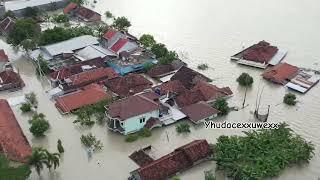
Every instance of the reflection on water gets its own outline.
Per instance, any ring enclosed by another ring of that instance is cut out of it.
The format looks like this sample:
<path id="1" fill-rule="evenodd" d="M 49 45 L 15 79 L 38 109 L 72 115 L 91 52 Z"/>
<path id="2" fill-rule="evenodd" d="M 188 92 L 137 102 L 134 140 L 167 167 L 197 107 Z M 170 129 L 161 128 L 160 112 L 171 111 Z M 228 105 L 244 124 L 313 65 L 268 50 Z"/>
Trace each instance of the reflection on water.
<path id="1" fill-rule="evenodd" d="M 188 0 L 164 0 L 160 1 L 150 0 L 136 0 L 132 1 L 120 0 L 98 0 L 99 5 L 95 7 L 102 15 L 108 9 L 117 16 L 125 16 L 129 18 L 133 25 L 131 32 L 136 35 L 147 33 L 155 35 L 156 39 L 168 45 L 168 47 L 177 51 L 183 56 L 192 69 L 201 63 L 207 63 L 210 67 L 207 71 L 200 71 L 213 79 L 213 83 L 222 86 L 230 86 L 236 95 L 229 100 L 231 104 L 242 105 L 244 89 L 238 86 L 235 80 L 241 72 L 247 72 L 253 76 L 255 81 L 254 86 L 248 90 L 246 103 L 250 105 L 243 110 L 232 113 L 226 117 L 220 118 L 219 121 L 231 121 L 236 122 L 253 121 L 252 111 L 254 110 L 261 70 L 238 65 L 230 61 L 228 58 L 243 47 L 264 39 L 289 51 L 286 61 L 301 67 L 320 69 L 320 57 L 318 49 L 320 21 L 318 19 L 320 2 L 316 0 L 303 1 L 295 0 L 270 1 L 252 0 L 237 1 L 233 0 L 204 0 L 200 1 Z M 30 116 L 21 114 L 18 107 L 14 107 L 15 114 L 27 137 L 33 146 L 43 146 L 52 151 L 56 151 L 56 144 L 59 137 L 66 149 L 61 167 L 51 173 L 44 171 L 41 178 L 47 180 L 68 180 L 75 179 L 80 180 L 95 179 L 122 180 L 127 178 L 130 171 L 138 167 L 127 156 L 136 149 L 152 144 L 157 150 L 158 157 L 172 151 L 176 147 L 196 139 L 205 138 L 214 143 L 219 135 L 232 135 L 241 134 L 241 130 L 206 130 L 203 126 L 193 127 L 191 135 L 177 135 L 174 126 L 154 130 L 152 137 L 139 140 L 134 143 L 124 143 L 124 137 L 108 131 L 103 127 L 96 125 L 90 129 L 82 128 L 72 123 L 74 116 L 61 116 L 49 99 L 45 91 L 49 89 L 48 83 L 44 80 L 40 81 L 35 75 L 33 65 L 18 54 L 6 44 L 1 41 L 1 48 L 4 48 L 14 62 L 26 84 L 23 91 L 11 93 L 1 92 L 0 98 L 17 97 L 34 90 L 39 98 L 39 112 L 45 113 L 52 126 L 46 138 L 36 139 L 30 134 L 27 121 Z M 316 144 L 315 156 L 310 163 L 301 167 L 293 167 L 284 171 L 278 179 L 292 180 L 315 179 L 320 176 L 320 158 L 319 154 L 320 142 L 320 135 L 319 131 L 320 123 L 320 84 L 304 95 L 297 94 L 299 102 L 296 107 L 288 107 L 281 103 L 283 97 L 287 90 L 280 86 L 275 85 L 262 80 L 261 82 L 265 87 L 261 103 L 263 108 L 271 104 L 270 121 L 275 122 L 286 121 L 299 134 Z M 104 142 L 104 150 L 95 154 L 89 162 L 86 153 L 80 142 L 80 135 L 89 132 L 94 134 Z M 203 179 L 203 171 L 216 168 L 214 163 L 205 163 L 181 174 L 183 180 Z M 32 173 L 32 179 L 37 179 L 37 175 Z"/>

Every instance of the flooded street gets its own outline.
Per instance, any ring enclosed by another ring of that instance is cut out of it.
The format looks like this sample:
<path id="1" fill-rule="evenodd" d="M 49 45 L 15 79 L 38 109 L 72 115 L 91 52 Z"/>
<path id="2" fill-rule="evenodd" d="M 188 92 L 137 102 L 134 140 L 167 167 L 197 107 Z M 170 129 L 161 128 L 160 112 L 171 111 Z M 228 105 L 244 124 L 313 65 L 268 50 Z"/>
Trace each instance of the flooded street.
<path id="1" fill-rule="evenodd" d="M 166 44 L 169 49 L 176 50 L 182 58 L 191 68 L 196 69 L 198 64 L 205 63 L 209 64 L 209 70 L 199 71 L 214 80 L 212 83 L 221 86 L 230 86 L 234 93 L 233 97 L 229 100 L 230 104 L 241 105 L 243 100 L 244 88 L 239 88 L 236 79 L 242 72 L 248 72 L 254 79 L 253 87 L 248 91 L 246 103 L 250 105 L 239 112 L 231 112 L 228 116 L 216 119 L 220 121 L 247 122 L 253 121 L 253 114 L 258 86 L 261 80 L 261 86 L 265 86 L 262 101 L 262 106 L 271 105 L 269 122 L 286 122 L 295 132 L 316 145 L 315 155 L 309 164 L 299 167 L 295 166 L 287 169 L 276 179 L 287 180 L 316 180 L 320 175 L 320 83 L 304 95 L 296 93 L 299 103 L 293 107 L 288 107 L 282 103 L 283 96 L 288 92 L 284 87 L 272 84 L 261 79 L 262 70 L 238 65 L 230 60 L 230 56 L 241 50 L 243 46 L 248 46 L 261 40 L 265 40 L 280 48 L 288 50 L 288 54 L 284 61 L 296 66 L 320 70 L 320 56 L 319 52 L 320 30 L 319 11 L 320 1 L 316 0 L 301 1 L 297 0 L 271 0 L 267 1 L 255 0 L 204 0 L 200 1 L 188 0 L 164 0 L 160 1 L 150 0 L 97 0 L 96 10 L 102 14 L 108 9 L 116 16 L 126 16 L 131 22 L 130 33 L 139 36 L 145 33 L 154 35 L 157 41 Z M 55 107 L 46 92 L 50 87 L 47 81 L 38 79 L 33 64 L 1 40 L 0 44 L 20 73 L 27 86 L 21 91 L 15 92 L 0 92 L 0 98 L 17 97 L 29 92 L 33 91 L 37 94 L 39 102 L 38 113 L 44 113 L 52 126 L 45 138 L 35 139 L 29 131 L 29 115 L 21 113 L 19 107 L 12 108 L 23 130 L 32 146 L 42 146 L 52 151 L 56 151 L 57 140 L 61 139 L 65 150 L 60 167 L 55 171 L 50 172 L 43 170 L 40 180 L 124 180 L 129 176 L 129 172 L 139 167 L 127 157 L 130 153 L 140 148 L 151 145 L 156 149 L 156 156 L 159 157 L 170 152 L 175 148 L 196 139 L 204 138 L 213 144 L 220 135 L 239 135 L 243 129 L 231 130 L 212 129 L 208 130 L 201 126 L 192 126 L 191 133 L 187 135 L 177 135 L 174 125 L 152 131 L 152 137 L 141 139 L 132 143 L 126 143 L 123 136 L 109 131 L 103 126 L 95 125 L 91 128 L 83 128 L 72 123 L 75 116 L 62 116 Z M 80 141 L 80 136 L 89 132 L 93 133 L 104 145 L 103 151 L 97 153 L 89 160 L 86 152 Z M 215 162 L 210 162 L 198 166 L 179 175 L 182 180 L 196 180 L 204 179 L 203 171 L 215 168 Z M 31 179 L 39 179 L 37 174 L 33 172 Z"/>

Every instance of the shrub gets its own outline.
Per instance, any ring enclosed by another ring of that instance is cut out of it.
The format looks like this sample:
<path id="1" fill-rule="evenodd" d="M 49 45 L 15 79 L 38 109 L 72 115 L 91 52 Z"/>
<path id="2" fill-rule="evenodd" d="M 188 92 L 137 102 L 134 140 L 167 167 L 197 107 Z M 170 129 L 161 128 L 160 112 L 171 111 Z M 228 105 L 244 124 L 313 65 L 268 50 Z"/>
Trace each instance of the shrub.
<path id="1" fill-rule="evenodd" d="M 138 139 L 138 135 L 133 134 L 129 134 L 128 136 L 127 134 L 125 141 L 128 142 L 133 142 L 137 140 Z"/>
<path id="2" fill-rule="evenodd" d="M 296 96 L 294 94 L 290 93 L 289 93 L 285 95 L 283 101 L 285 104 L 292 106 L 296 104 L 297 103 L 296 98 Z"/>
<path id="3" fill-rule="evenodd" d="M 145 128 L 141 129 L 138 133 L 138 135 L 141 137 L 148 137 L 152 136 L 152 135 L 151 131 L 147 128 Z"/>
<path id="4" fill-rule="evenodd" d="M 206 64 L 200 64 L 196 67 L 201 70 L 205 70 L 208 69 L 208 65 Z"/>
<path id="5" fill-rule="evenodd" d="M 187 123 L 182 123 L 178 125 L 176 125 L 176 130 L 179 134 L 182 133 L 190 133 L 191 132 L 190 129 L 190 125 Z"/>
<path id="6" fill-rule="evenodd" d="M 67 15 L 63 14 L 61 14 L 53 16 L 53 20 L 57 23 L 65 23 L 69 22 L 69 17 Z"/>
<path id="7" fill-rule="evenodd" d="M 218 114 L 220 116 L 227 115 L 230 111 L 230 107 L 228 106 L 228 102 L 223 98 L 218 98 L 215 102 L 213 106 L 216 109 L 220 111 Z"/>
<path id="8" fill-rule="evenodd" d="M 93 135 L 90 133 L 86 135 L 82 135 L 80 138 L 81 141 L 83 145 L 87 147 L 88 148 L 93 148 L 95 150 L 101 150 L 103 147 L 103 145 L 101 141 L 100 140 L 96 140 L 98 139 Z"/>
<path id="9" fill-rule="evenodd" d="M 206 171 L 204 172 L 205 176 L 205 180 L 216 180 L 216 178 L 213 174 L 212 171 Z"/>
<path id="10" fill-rule="evenodd" d="M 30 112 L 31 110 L 31 106 L 32 108 L 31 104 L 27 103 L 23 103 L 21 107 L 20 108 L 23 113 Z"/>
<path id="11" fill-rule="evenodd" d="M 45 116 L 41 113 L 39 114 L 35 114 L 29 122 L 31 125 L 31 127 L 29 129 L 32 134 L 37 137 L 45 136 L 44 135 L 44 133 L 49 129 L 50 125 L 48 121 L 46 119 L 45 121 Z"/>
<path id="12" fill-rule="evenodd" d="M 34 92 L 30 92 L 32 93 L 25 94 L 25 100 L 31 105 L 36 108 L 37 108 L 38 104 L 38 101 L 35 93 Z"/>

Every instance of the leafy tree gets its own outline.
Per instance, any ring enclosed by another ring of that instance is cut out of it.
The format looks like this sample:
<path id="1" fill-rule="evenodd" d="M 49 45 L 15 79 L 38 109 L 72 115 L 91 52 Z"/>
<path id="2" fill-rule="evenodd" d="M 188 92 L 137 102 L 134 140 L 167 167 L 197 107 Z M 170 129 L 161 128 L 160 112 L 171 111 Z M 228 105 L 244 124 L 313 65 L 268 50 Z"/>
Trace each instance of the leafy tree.
<path id="1" fill-rule="evenodd" d="M 82 135 L 80 138 L 81 141 L 83 145 L 87 147 L 88 148 L 93 148 L 93 150 L 102 150 L 103 146 L 102 142 L 95 137 L 95 136 L 90 133 L 86 135 Z"/>
<path id="2" fill-rule="evenodd" d="M 69 22 L 69 17 L 67 15 L 63 14 L 61 14 L 53 16 L 53 21 L 57 23 L 65 23 Z"/>
<path id="3" fill-rule="evenodd" d="M 20 44 L 24 51 L 27 51 L 25 52 L 29 53 L 29 51 L 36 49 L 37 45 L 37 41 L 34 39 L 24 39 Z"/>
<path id="4" fill-rule="evenodd" d="M 229 109 L 228 102 L 223 98 L 218 98 L 215 102 L 213 106 L 216 109 L 220 111 L 220 112 L 217 114 L 221 116 L 226 115 L 230 112 L 230 107 Z"/>
<path id="5" fill-rule="evenodd" d="M 36 63 L 36 71 L 39 76 L 40 74 L 40 76 L 49 74 L 51 71 L 49 67 L 49 65 L 48 61 L 45 60 L 42 55 L 39 55 L 36 61 L 37 65 Z"/>
<path id="6" fill-rule="evenodd" d="M 118 17 L 114 19 L 112 26 L 115 28 L 119 30 L 127 31 L 128 29 L 131 25 L 130 21 L 125 17 Z"/>
<path id="7" fill-rule="evenodd" d="M 170 51 L 164 56 L 159 58 L 159 63 L 165 65 L 165 64 L 169 64 L 173 61 L 177 59 L 178 57 L 177 53 L 174 51 Z"/>
<path id="8" fill-rule="evenodd" d="M 167 55 L 169 51 L 168 50 L 164 44 L 158 43 L 159 44 L 154 44 L 151 48 L 152 53 L 154 53 L 155 54 L 157 58 L 159 58 L 163 57 Z"/>
<path id="9" fill-rule="evenodd" d="M 0 179 L 9 180 L 27 180 L 31 173 L 30 167 L 27 165 L 21 165 L 13 167 L 10 166 L 10 162 L 9 161 L 5 156 L 0 154 Z"/>
<path id="10" fill-rule="evenodd" d="M 156 43 L 156 42 L 153 36 L 149 34 L 144 34 L 139 38 L 139 42 L 142 44 L 143 47 L 148 48 L 153 47 Z"/>
<path id="11" fill-rule="evenodd" d="M 32 111 L 31 110 L 32 105 L 29 103 L 22 103 L 21 108 L 20 106 L 20 110 L 24 113 Z"/>
<path id="12" fill-rule="evenodd" d="M 44 164 L 47 168 L 51 169 L 53 165 L 54 169 L 55 169 L 59 166 L 60 162 L 60 155 L 57 153 L 51 153 L 47 150 L 41 147 L 35 147 L 37 148 L 33 148 L 32 154 L 29 160 L 28 164 L 31 166 L 33 166 L 38 174 L 39 175 L 40 175 L 42 168 L 43 170 Z"/>
<path id="13" fill-rule="evenodd" d="M 25 94 L 25 98 L 26 102 L 30 104 L 34 107 L 37 108 L 38 104 L 38 102 L 36 94 L 34 92 L 30 92 L 30 93 Z"/>
<path id="14" fill-rule="evenodd" d="M 240 86 L 244 86 L 246 88 L 245 91 L 244 99 L 242 105 L 242 106 L 244 109 L 246 97 L 248 88 L 249 87 L 253 84 L 253 78 L 247 73 L 243 73 L 237 78 L 237 82 L 238 82 Z"/>
<path id="15" fill-rule="evenodd" d="M 76 111 L 77 119 L 74 121 L 72 122 L 76 124 L 76 123 L 80 123 L 81 126 L 90 126 L 94 125 L 95 121 L 91 120 L 91 115 L 88 113 L 90 112 L 88 112 L 83 109 L 80 109 Z"/>
<path id="16" fill-rule="evenodd" d="M 246 136 L 220 136 L 215 146 L 213 155 L 217 165 L 217 169 L 226 171 L 228 175 L 232 176 L 235 179 L 248 179 L 253 180 L 264 179 L 277 176 L 287 167 L 290 167 L 295 164 L 300 164 L 308 162 L 314 156 L 314 145 L 310 142 L 308 142 L 301 137 L 297 135 L 285 124 L 280 124 L 278 129 L 263 129 L 254 131 L 244 132 Z"/>
<path id="17" fill-rule="evenodd" d="M 295 104 L 297 103 L 295 94 L 289 93 L 285 95 L 283 101 L 285 104 L 293 106 L 293 105 L 297 105 Z"/>
<path id="18" fill-rule="evenodd" d="M 45 136 L 44 135 L 44 133 L 48 130 L 50 126 L 48 121 L 46 120 L 45 119 L 45 115 L 41 113 L 39 114 L 35 114 L 29 122 L 31 125 L 31 127 L 29 129 L 32 134 L 37 137 Z"/>
<path id="19" fill-rule="evenodd" d="M 59 138 L 57 142 L 57 146 L 58 152 L 61 153 L 59 154 L 64 153 L 64 148 L 60 139 Z"/>
<path id="20" fill-rule="evenodd" d="M 39 33 L 39 28 L 35 21 L 32 19 L 18 19 L 15 24 L 12 30 L 9 34 L 8 37 L 7 41 L 14 46 L 18 46 L 23 40 L 32 38 L 38 35 Z"/>
<path id="21" fill-rule="evenodd" d="M 253 78 L 247 73 L 243 73 L 237 78 L 237 83 L 238 81 L 239 85 L 246 87 L 251 86 L 253 83 Z"/>
<path id="22" fill-rule="evenodd" d="M 200 64 L 196 67 L 201 70 L 205 70 L 208 69 L 208 65 L 206 64 Z"/>
<path id="23" fill-rule="evenodd" d="M 10 10 L 8 11 L 6 11 L 5 14 L 4 14 L 2 19 L 5 19 L 7 17 L 16 18 L 14 13 Z"/>
<path id="24" fill-rule="evenodd" d="M 34 7 L 28 7 L 25 9 L 24 16 L 27 17 L 32 18 L 36 18 L 39 14 L 40 12 L 38 8 Z"/>
<path id="25" fill-rule="evenodd" d="M 187 123 L 182 123 L 178 125 L 176 125 L 176 130 L 179 134 L 182 133 L 190 133 L 191 132 L 190 129 L 190 125 Z"/>
<path id="26" fill-rule="evenodd" d="M 112 13 L 110 11 L 106 11 L 105 13 L 105 17 L 108 19 L 113 18 L 114 17 Z"/>

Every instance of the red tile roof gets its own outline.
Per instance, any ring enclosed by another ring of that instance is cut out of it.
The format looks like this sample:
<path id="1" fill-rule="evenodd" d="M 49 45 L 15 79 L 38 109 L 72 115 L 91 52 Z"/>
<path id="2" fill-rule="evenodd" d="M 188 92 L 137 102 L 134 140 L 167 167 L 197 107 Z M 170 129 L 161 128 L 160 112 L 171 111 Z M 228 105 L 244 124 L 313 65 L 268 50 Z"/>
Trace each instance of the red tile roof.
<path id="1" fill-rule="evenodd" d="M 160 127 L 162 126 L 162 122 L 157 118 L 151 117 L 146 123 L 144 126 L 144 127 L 149 129 L 150 130 L 151 130 L 156 127 Z"/>
<path id="2" fill-rule="evenodd" d="M 0 80 L 0 85 L 3 85 L 14 84 L 14 88 L 21 88 L 25 86 L 25 85 L 19 74 L 15 72 L 12 70 L 6 70 L 1 72 L 0 71 L 0 76 L 1 82 Z"/>
<path id="3" fill-rule="evenodd" d="M 108 114 L 113 118 L 118 118 L 118 119 L 123 121 L 131 117 L 132 117 L 143 114 L 160 109 L 160 105 L 158 101 L 153 100 L 155 99 L 150 99 L 147 97 L 152 97 L 150 94 L 152 93 L 141 93 L 143 94 L 139 94 L 132 96 L 130 96 L 124 99 L 122 99 L 113 103 L 109 105 L 108 110 Z M 154 92 L 153 98 L 157 96 Z"/>
<path id="4" fill-rule="evenodd" d="M 179 107 L 184 107 L 202 101 L 213 101 L 218 98 L 222 97 L 226 97 L 231 95 L 233 94 L 230 88 L 229 87 L 219 88 L 217 86 L 209 84 L 209 83 L 199 80 L 192 89 L 179 94 L 176 98 L 176 103 L 177 103 Z"/>
<path id="5" fill-rule="evenodd" d="M 74 93 L 68 94 L 64 96 L 56 98 L 56 107 L 65 114 L 85 106 L 95 104 L 103 100 L 112 98 L 112 94 L 111 93 L 107 93 L 102 87 L 97 84 L 92 84 L 85 87 L 81 90 Z"/>
<path id="6" fill-rule="evenodd" d="M 79 16 L 88 20 L 99 21 L 101 20 L 101 15 L 98 13 L 92 10 L 82 6 L 78 8 L 77 15 L 79 15 Z"/>
<path id="7" fill-rule="evenodd" d="M 155 89 L 159 89 L 160 90 L 160 94 L 163 95 L 170 93 L 180 94 L 186 91 L 187 90 L 180 81 L 176 80 L 172 80 L 168 81 L 156 87 Z"/>
<path id="8" fill-rule="evenodd" d="M 246 50 L 244 52 L 243 58 L 246 60 L 254 61 L 256 62 L 263 63 L 267 64 L 274 56 L 278 51 L 278 48 L 275 46 L 271 46 L 268 42 L 264 41 L 260 41 L 259 43 L 252 46 Z"/>
<path id="9" fill-rule="evenodd" d="M 211 107 L 211 106 L 204 102 L 198 102 L 198 103 L 187 106 L 182 108 L 181 111 L 189 117 L 191 121 L 197 124 L 201 122 L 199 121 L 202 120 L 211 116 L 216 115 L 220 112 L 216 109 Z"/>
<path id="10" fill-rule="evenodd" d="M 114 29 L 110 29 L 103 35 L 103 39 L 104 38 L 108 40 L 110 40 L 118 31 Z"/>
<path id="11" fill-rule="evenodd" d="M 175 70 L 174 67 L 170 64 L 166 64 L 168 65 L 158 65 L 149 70 L 147 73 L 150 77 L 156 78 L 160 78 L 169 74 L 173 74 L 171 73 Z"/>
<path id="12" fill-rule="evenodd" d="M 19 124 L 15 117 L 15 116 L 8 103 L 6 100 L 0 99 L 0 152 L 4 152 L 4 153 L 10 160 L 20 162 L 27 162 L 28 158 L 30 157 L 32 153 L 32 149 Z"/>
<path id="13" fill-rule="evenodd" d="M 285 84 L 291 79 L 299 73 L 299 68 L 286 63 L 280 63 L 266 70 L 262 75 L 264 78 L 273 82 L 280 84 Z"/>
<path id="14" fill-rule="evenodd" d="M 195 140 L 188 144 L 176 149 L 176 150 L 171 153 L 160 158 L 150 163 L 143 166 L 136 170 L 142 180 L 162 180 L 167 179 L 180 171 L 184 170 L 193 166 L 195 162 L 203 160 L 210 156 L 211 152 L 208 142 L 205 140 Z"/>
<path id="15" fill-rule="evenodd" d="M 78 74 L 72 76 L 68 78 L 71 82 L 72 83 L 68 84 L 69 86 L 78 87 L 84 86 L 94 82 L 100 81 L 108 79 L 111 79 L 119 76 L 114 70 L 114 69 L 109 67 L 107 68 L 99 68 L 88 71 L 82 72 Z"/>
<path id="16" fill-rule="evenodd" d="M 141 75 L 137 74 L 129 74 L 129 75 L 121 77 L 114 78 L 107 81 L 106 81 L 105 85 L 112 91 L 121 97 L 124 97 L 138 93 L 144 90 L 152 87 L 152 83 Z"/>
<path id="17" fill-rule="evenodd" d="M 0 62 L 9 62 L 9 61 L 8 57 L 3 49 L 1 49 L 0 52 Z"/>
<path id="18" fill-rule="evenodd" d="M 97 68 L 103 67 L 105 66 L 104 61 L 102 58 L 97 58 L 95 59 L 89 60 L 74 64 L 63 68 L 57 71 L 52 72 L 49 76 L 50 76 L 52 80 L 62 80 L 76 74 L 83 72 L 82 67 L 82 66 L 87 65 L 94 66 Z"/>
<path id="19" fill-rule="evenodd" d="M 171 78 L 171 80 L 179 80 L 187 89 L 191 89 L 198 80 L 210 81 L 211 80 L 207 77 L 203 75 L 198 72 L 191 69 L 185 66 L 182 66 Z"/>
<path id="20" fill-rule="evenodd" d="M 129 40 L 128 39 L 120 38 L 110 49 L 114 52 L 118 53 L 119 50 L 124 46 L 125 46 L 125 45 Z"/>
<path id="21" fill-rule="evenodd" d="M 63 13 L 66 14 L 70 13 L 70 12 L 78 7 L 79 6 L 75 3 L 72 2 L 70 3 L 63 9 Z"/>

